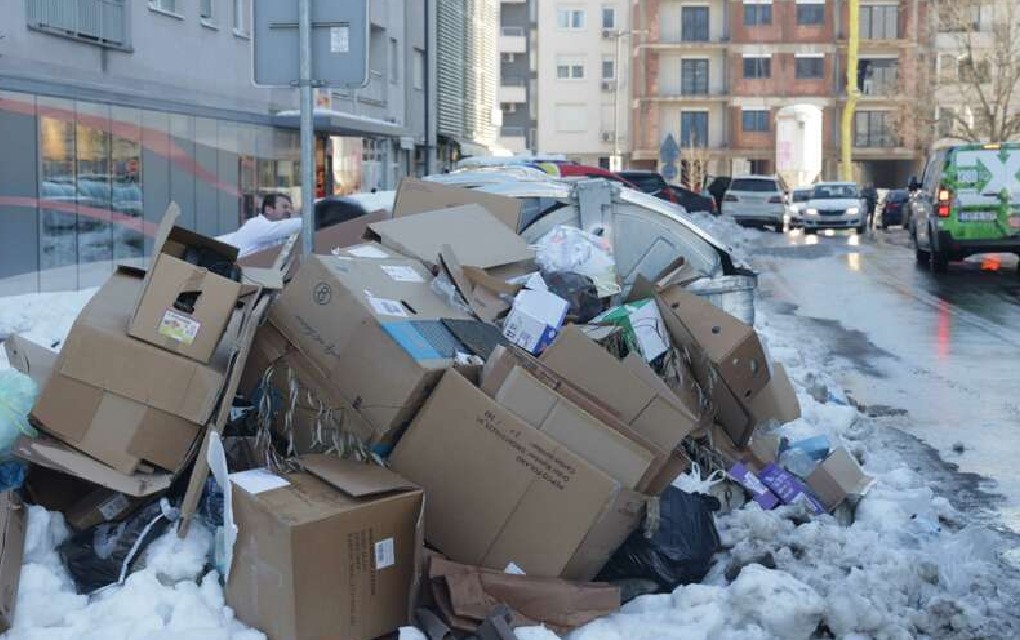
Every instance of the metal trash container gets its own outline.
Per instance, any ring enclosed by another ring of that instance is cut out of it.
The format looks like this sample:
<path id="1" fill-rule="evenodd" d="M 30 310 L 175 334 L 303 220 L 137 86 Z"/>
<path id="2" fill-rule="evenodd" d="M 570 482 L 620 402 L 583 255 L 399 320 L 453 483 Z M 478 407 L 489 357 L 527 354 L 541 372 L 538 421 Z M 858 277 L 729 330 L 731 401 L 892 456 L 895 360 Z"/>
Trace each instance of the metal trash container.
<path id="1" fill-rule="evenodd" d="M 709 301 L 719 308 L 734 316 L 746 324 L 753 326 L 755 314 L 754 309 L 754 297 L 757 286 L 757 276 L 738 275 L 740 276 L 722 276 L 697 280 L 686 287 L 689 291 Z"/>

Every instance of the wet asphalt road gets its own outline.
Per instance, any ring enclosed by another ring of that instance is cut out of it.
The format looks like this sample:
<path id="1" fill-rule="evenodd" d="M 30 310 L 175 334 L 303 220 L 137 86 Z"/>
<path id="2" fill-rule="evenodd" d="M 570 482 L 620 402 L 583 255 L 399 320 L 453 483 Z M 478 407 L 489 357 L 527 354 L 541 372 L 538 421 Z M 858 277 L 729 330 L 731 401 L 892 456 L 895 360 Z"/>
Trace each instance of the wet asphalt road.
<path id="1" fill-rule="evenodd" d="M 891 229 L 858 237 L 849 232 L 807 238 L 798 232 L 764 237 L 754 259 L 762 270 L 761 287 L 763 300 L 806 331 L 822 332 L 831 356 L 842 365 L 842 382 L 855 400 L 872 408 L 874 416 L 918 439 L 916 465 L 939 469 L 947 497 L 966 509 L 983 510 L 1008 528 L 1020 533 L 1020 278 L 1015 257 L 1003 255 L 996 271 L 987 270 L 997 265 L 980 261 L 951 265 L 949 275 L 937 276 L 917 267 L 906 231 Z"/>

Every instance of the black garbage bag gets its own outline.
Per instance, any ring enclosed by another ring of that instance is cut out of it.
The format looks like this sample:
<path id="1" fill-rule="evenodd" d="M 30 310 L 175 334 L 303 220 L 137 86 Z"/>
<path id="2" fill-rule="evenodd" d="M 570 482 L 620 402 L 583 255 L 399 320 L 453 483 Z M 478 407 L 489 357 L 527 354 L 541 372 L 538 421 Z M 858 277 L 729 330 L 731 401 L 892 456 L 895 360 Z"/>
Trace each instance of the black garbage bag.
<path id="1" fill-rule="evenodd" d="M 605 310 L 605 306 L 603 300 L 599 298 L 597 289 L 593 279 L 587 276 L 571 272 L 559 271 L 541 274 L 548 287 L 550 292 L 567 301 L 570 305 L 566 315 L 573 323 L 584 324 L 589 322 Z"/>
<path id="2" fill-rule="evenodd" d="M 177 511 L 164 500 L 159 500 L 137 511 L 122 522 L 100 524 L 70 537 L 58 547 L 58 552 L 74 583 L 79 594 L 90 594 L 109 585 L 122 584 L 146 548 L 166 531 L 177 518 Z"/>
<path id="3" fill-rule="evenodd" d="M 642 530 L 634 532 L 614 554 L 599 574 L 597 580 L 615 583 L 638 580 L 652 581 L 658 585 L 660 594 L 671 592 L 678 586 L 700 582 L 710 570 L 713 555 L 720 549 L 721 545 L 712 514 L 722 508 L 718 499 L 704 494 L 688 493 L 671 486 L 660 497 L 658 530 L 649 538 Z"/>

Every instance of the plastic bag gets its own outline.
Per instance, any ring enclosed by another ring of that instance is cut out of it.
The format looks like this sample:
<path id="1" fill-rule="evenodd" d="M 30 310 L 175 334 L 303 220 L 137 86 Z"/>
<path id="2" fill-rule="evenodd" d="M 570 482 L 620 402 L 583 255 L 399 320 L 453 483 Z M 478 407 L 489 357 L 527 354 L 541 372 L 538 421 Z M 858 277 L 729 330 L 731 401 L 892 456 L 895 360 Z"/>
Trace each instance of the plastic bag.
<path id="1" fill-rule="evenodd" d="M 575 323 L 585 324 L 589 322 L 601 313 L 605 306 L 591 277 L 571 272 L 552 272 L 543 275 L 548 291 L 569 302 L 568 317 Z"/>
<path id="2" fill-rule="evenodd" d="M 611 247 L 607 239 L 573 227 L 558 225 L 541 238 L 534 246 L 536 253 L 536 261 L 542 272 L 572 272 L 590 277 L 594 282 L 600 298 L 610 297 L 620 293 L 621 289 L 616 277 L 616 266 Z"/>
<path id="3" fill-rule="evenodd" d="M 612 582 L 643 579 L 655 582 L 662 593 L 672 592 L 676 587 L 701 581 L 709 571 L 713 555 L 722 548 L 712 513 L 718 511 L 721 506 L 717 498 L 699 493 L 688 493 L 671 486 L 660 497 L 658 530 L 649 538 L 641 531 L 634 532 L 614 554 L 602 570 L 597 580 Z"/>
<path id="4" fill-rule="evenodd" d="M 104 523 L 88 529 L 69 538 L 58 547 L 59 554 L 80 594 L 89 594 L 113 584 L 123 584 L 135 563 L 149 544 L 165 533 L 171 524 L 179 518 L 179 511 L 164 498 L 141 509 L 121 523 Z"/>
<path id="5" fill-rule="evenodd" d="M 469 316 L 473 316 L 473 312 L 468 303 L 457 289 L 455 285 L 448 275 L 444 273 L 432 279 L 430 283 L 430 287 L 433 292 L 448 305 L 463 312 Z"/>
<path id="6" fill-rule="evenodd" d="M 28 416 L 38 394 L 38 386 L 30 377 L 12 369 L 0 370 L 0 455 L 6 455 L 19 435 L 37 436 L 37 431 L 29 424 Z"/>

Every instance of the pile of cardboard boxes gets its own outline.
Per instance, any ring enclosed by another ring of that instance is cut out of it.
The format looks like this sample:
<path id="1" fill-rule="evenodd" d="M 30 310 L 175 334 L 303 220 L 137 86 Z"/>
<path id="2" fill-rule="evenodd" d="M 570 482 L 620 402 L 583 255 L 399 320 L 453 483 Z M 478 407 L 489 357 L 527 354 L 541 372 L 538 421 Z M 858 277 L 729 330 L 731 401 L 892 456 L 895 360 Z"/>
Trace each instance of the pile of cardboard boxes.
<path id="1" fill-rule="evenodd" d="M 534 253 L 517 233 L 522 214 L 517 200 L 409 179 L 401 185 L 392 218 L 374 214 L 353 227 L 318 232 L 317 254 L 302 257 L 284 286 L 278 268 L 233 281 L 180 259 L 186 245 L 229 254 L 230 250 L 165 222 L 151 271 L 143 275 L 121 270 L 99 291 L 78 319 L 58 356 L 15 337 L 7 343 L 13 362 L 45 385 L 31 416 L 45 436 L 20 440 L 15 454 L 48 470 L 91 482 L 73 506 L 43 496 L 54 481 L 44 478 L 30 498 L 72 514 L 80 527 L 123 517 L 144 499 L 165 493 L 193 465 L 192 488 L 205 482 L 204 438 L 217 438 L 236 392 L 252 400 L 263 435 L 256 447 L 276 446 L 275 455 L 254 458 L 287 463 L 231 469 L 225 498 L 237 533 L 226 578 L 226 599 L 241 620 L 280 640 L 332 637 L 368 640 L 410 623 L 419 604 L 431 602 L 450 627 L 466 632 L 479 624 L 479 607 L 496 593 L 523 620 L 570 626 L 588 621 L 535 606 L 526 594 L 587 601 L 604 614 L 619 604 L 618 590 L 588 583 L 644 518 L 647 506 L 688 468 L 691 442 L 707 443 L 727 460 L 734 479 L 755 495 L 795 503 L 794 478 L 774 478 L 767 437 L 754 438 L 763 427 L 799 418 L 798 399 L 781 365 L 771 362 L 754 330 L 685 289 L 682 259 L 653 282 L 639 282 L 612 324 L 563 325 L 564 315 L 534 285 Z M 801 487 L 827 511 L 861 487 L 853 459 L 836 450 Z M 369 461 L 344 460 L 339 442 L 358 442 Z M 186 312 L 174 306 L 184 291 L 200 294 Z M 656 346 L 622 353 L 619 344 L 649 344 L 649 326 Z M 640 327 L 639 340 L 611 340 Z"/>

